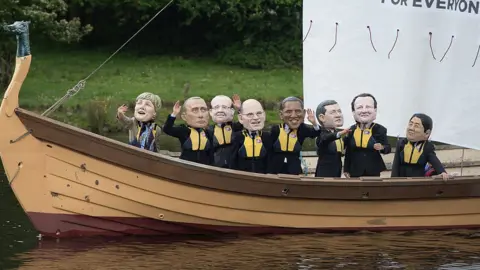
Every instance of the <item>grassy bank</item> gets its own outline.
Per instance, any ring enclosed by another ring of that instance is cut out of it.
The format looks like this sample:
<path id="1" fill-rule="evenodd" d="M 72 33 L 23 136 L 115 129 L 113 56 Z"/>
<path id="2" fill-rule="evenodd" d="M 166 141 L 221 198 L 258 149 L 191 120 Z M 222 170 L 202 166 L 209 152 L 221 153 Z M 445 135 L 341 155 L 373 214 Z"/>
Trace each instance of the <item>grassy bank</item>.
<path id="1" fill-rule="evenodd" d="M 64 104 L 66 108 L 87 108 L 91 101 L 98 101 L 107 102 L 109 106 L 117 107 L 123 103 L 133 102 L 136 95 L 146 91 L 153 92 L 161 96 L 164 102 L 164 109 L 170 111 L 174 102 L 183 98 L 183 86 L 187 81 L 191 86 L 188 96 L 197 95 L 209 100 L 216 95 L 221 94 L 232 95 L 237 92 L 243 99 L 254 98 L 261 100 L 270 111 L 282 98 L 292 95 L 298 96 L 302 94 L 302 74 L 300 70 L 276 70 L 268 71 L 244 69 L 214 64 L 208 60 L 191 60 L 178 57 L 148 57 L 143 58 L 120 53 L 113 58 L 88 80 L 86 88 L 73 98 Z M 24 85 L 21 95 L 21 102 L 24 107 L 43 109 L 52 104 L 70 88 L 93 71 L 101 63 L 107 58 L 108 54 L 92 52 L 73 51 L 68 53 L 39 52 L 35 54 L 30 73 Z"/>
<path id="2" fill-rule="evenodd" d="M 202 96 L 207 102 L 217 94 L 232 95 L 238 93 L 242 99 L 253 98 L 261 100 L 267 111 L 267 125 L 279 122 L 276 106 L 281 99 L 290 95 L 302 96 L 302 72 L 298 70 L 252 70 L 216 64 L 207 59 L 186 59 L 179 57 L 141 57 L 119 53 L 100 69 L 87 81 L 86 88 L 63 104 L 51 117 L 78 127 L 125 141 L 124 133 L 115 121 L 116 108 L 122 104 L 128 104 L 132 110 L 135 97 L 145 91 L 156 93 L 162 98 L 163 106 L 159 114 L 159 123 L 163 123 L 164 119 L 170 113 L 175 101 L 183 99 L 183 87 L 188 82 L 191 86 L 187 96 Z M 34 52 L 31 68 L 20 95 L 20 106 L 41 113 L 60 98 L 80 80 L 86 77 L 100 65 L 110 55 L 106 53 L 78 51 Z M 178 150 L 178 142 L 166 135 L 163 139 L 164 149 Z"/>

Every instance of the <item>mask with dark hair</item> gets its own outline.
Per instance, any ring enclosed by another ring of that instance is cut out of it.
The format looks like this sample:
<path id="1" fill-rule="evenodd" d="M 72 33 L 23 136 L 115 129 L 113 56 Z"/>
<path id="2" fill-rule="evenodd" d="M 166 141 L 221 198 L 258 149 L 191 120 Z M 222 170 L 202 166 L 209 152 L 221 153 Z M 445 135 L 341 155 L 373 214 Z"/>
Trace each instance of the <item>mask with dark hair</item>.
<path id="1" fill-rule="evenodd" d="M 375 121 L 377 112 L 377 104 L 376 100 L 373 95 L 366 93 L 356 96 L 352 101 L 351 106 L 355 121 L 362 124 L 369 124 Z"/>
<path id="2" fill-rule="evenodd" d="M 316 113 L 318 119 L 322 126 L 329 129 L 335 128 L 342 127 L 344 122 L 343 114 L 339 105 L 335 100 L 327 100 L 322 102 L 317 106 Z"/>
<path id="3" fill-rule="evenodd" d="M 302 100 L 298 98 L 294 97 L 287 97 L 281 102 L 280 109 L 280 117 L 282 121 L 286 124 L 292 129 L 297 129 L 303 122 L 305 115 L 304 105 Z"/>
<path id="4" fill-rule="evenodd" d="M 415 113 L 410 119 L 406 131 L 406 135 L 407 139 L 411 142 L 415 142 L 427 140 L 429 139 L 433 126 L 433 120 L 428 115 L 421 113 Z"/>

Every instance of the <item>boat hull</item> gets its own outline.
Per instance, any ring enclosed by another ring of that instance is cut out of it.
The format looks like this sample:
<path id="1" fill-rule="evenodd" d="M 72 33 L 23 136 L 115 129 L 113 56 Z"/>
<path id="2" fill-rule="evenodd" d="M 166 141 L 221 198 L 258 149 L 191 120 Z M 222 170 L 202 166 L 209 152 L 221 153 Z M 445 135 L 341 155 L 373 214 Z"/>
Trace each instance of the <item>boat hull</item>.
<path id="1" fill-rule="evenodd" d="M 28 137 L 17 143 L 19 148 L 32 149 L 35 153 L 37 170 L 29 170 L 25 167 L 14 183 L 16 194 L 20 201 L 35 198 L 36 205 L 25 204 L 24 208 L 36 228 L 45 236 L 60 237 L 195 234 L 276 234 L 367 230 L 371 231 L 470 228 L 480 228 L 480 181 L 475 177 L 465 177 L 446 182 L 432 179 L 400 179 L 396 181 L 389 179 L 317 179 L 309 177 L 275 176 L 231 171 L 187 162 L 174 158 L 145 151 L 21 110 L 16 111 L 26 128 L 32 131 Z M 1 154 L 4 158 L 10 156 L 20 160 L 27 153 L 12 150 Z M 37 191 L 27 188 L 33 183 L 37 184 Z"/>
<path id="2" fill-rule="evenodd" d="M 387 226 L 383 227 L 333 228 L 301 228 L 269 227 L 242 227 L 184 223 L 172 222 L 168 222 L 145 218 L 119 217 L 95 217 L 84 215 L 39 213 L 31 212 L 27 212 L 27 214 L 37 230 L 44 236 L 55 238 L 71 238 L 105 236 L 119 237 L 126 236 L 160 236 L 183 235 L 211 235 L 215 236 L 224 234 L 245 235 L 288 234 L 320 233 L 368 231 L 374 232 L 391 231 L 443 230 L 462 229 L 476 229 L 480 228 L 479 224 L 471 225 L 433 226 L 409 226 L 395 227 Z"/>

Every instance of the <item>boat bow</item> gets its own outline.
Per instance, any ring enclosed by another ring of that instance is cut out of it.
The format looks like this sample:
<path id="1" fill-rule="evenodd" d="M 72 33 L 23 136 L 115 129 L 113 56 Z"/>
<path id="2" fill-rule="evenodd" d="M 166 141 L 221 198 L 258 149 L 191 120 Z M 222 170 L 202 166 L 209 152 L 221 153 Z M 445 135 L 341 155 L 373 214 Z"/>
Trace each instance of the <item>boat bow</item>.
<path id="1" fill-rule="evenodd" d="M 17 48 L 15 70 L 10 83 L 4 95 L 0 109 L 1 114 L 10 117 L 14 114 L 14 110 L 19 106 L 19 93 L 30 68 L 31 60 L 31 55 L 29 37 L 29 21 L 18 21 L 9 25 L 3 25 L 3 30 L 14 33 L 17 39 Z"/>

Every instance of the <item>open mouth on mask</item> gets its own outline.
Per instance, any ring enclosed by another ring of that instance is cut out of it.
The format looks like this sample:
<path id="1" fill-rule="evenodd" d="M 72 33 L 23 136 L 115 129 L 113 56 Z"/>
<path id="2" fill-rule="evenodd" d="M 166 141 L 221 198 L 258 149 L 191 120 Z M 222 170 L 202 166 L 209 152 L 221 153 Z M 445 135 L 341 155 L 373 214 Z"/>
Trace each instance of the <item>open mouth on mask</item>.
<path id="1" fill-rule="evenodd" d="M 218 112 L 217 111 L 216 116 L 225 116 L 227 115 L 223 112 Z"/>
<path id="2" fill-rule="evenodd" d="M 138 110 L 137 113 L 141 115 L 145 115 L 145 111 L 141 110 Z"/>

